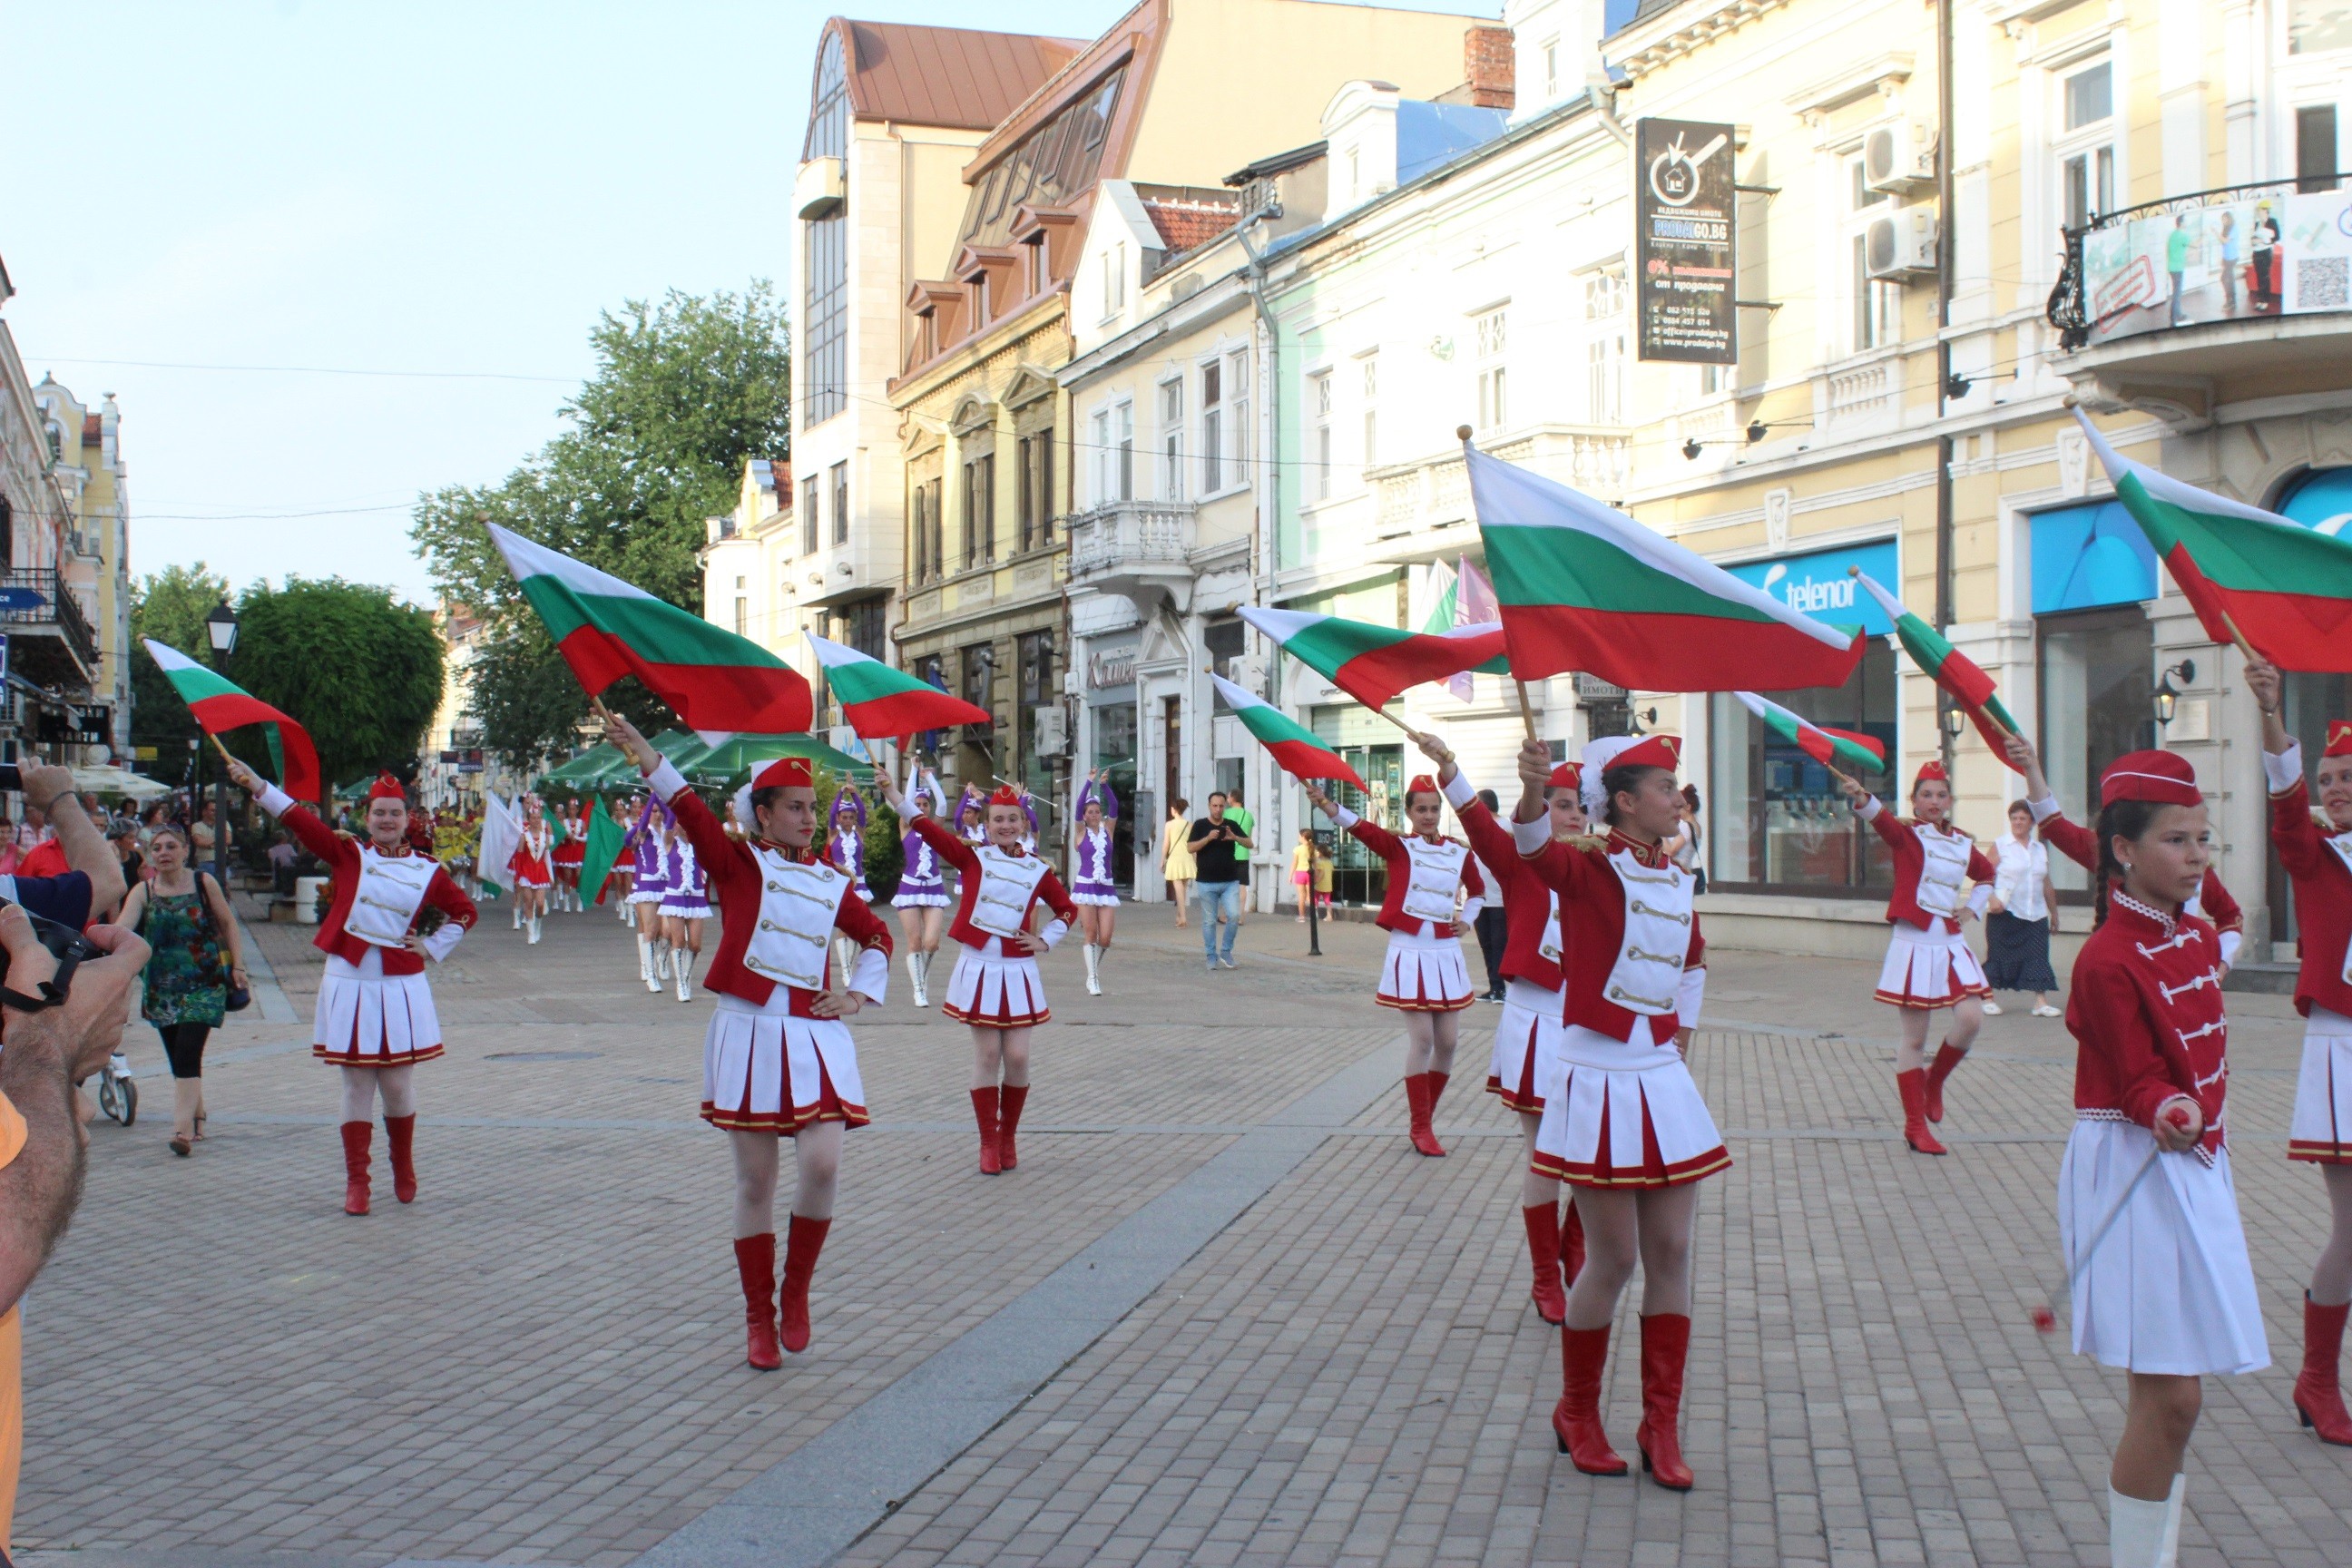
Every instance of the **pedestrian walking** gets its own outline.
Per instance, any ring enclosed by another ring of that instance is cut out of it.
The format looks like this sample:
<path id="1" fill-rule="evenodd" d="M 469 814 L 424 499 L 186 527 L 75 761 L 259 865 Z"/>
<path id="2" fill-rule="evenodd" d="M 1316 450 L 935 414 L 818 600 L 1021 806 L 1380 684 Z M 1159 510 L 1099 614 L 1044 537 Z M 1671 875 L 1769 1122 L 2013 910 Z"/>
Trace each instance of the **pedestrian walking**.
<path id="1" fill-rule="evenodd" d="M 1245 832 L 1229 816 L 1226 794 L 1212 792 L 1206 804 L 1207 816 L 1192 823 L 1186 845 L 1193 862 L 1207 969 L 1234 968 L 1234 945 L 1242 921 L 1241 880 L 1244 873 L 1237 855 L 1248 845 Z M 1223 923 L 1222 947 L 1219 931 Z"/>
<path id="2" fill-rule="evenodd" d="M 2060 1016 L 2047 998 L 2058 986 L 2050 961 L 2050 938 L 2055 928 L 2056 899 L 2049 870 L 2047 846 L 2035 834 L 2031 805 L 2020 799 L 2007 806 L 2008 832 L 1998 841 L 1993 894 L 1987 917 L 1986 981 L 1991 990 L 2032 993 L 2032 1016 L 2044 1017 Z M 1981 1007 L 1986 1016 L 1998 1016 L 2001 1011 L 1996 1000 L 1988 998 Z"/>
<path id="3" fill-rule="evenodd" d="M 173 1133 L 168 1144 L 175 1154 L 185 1158 L 206 1134 L 202 1059 L 209 1034 L 225 1022 L 229 989 L 246 990 L 249 984 L 242 959 L 240 931 L 226 895 L 209 873 L 190 866 L 190 842 L 177 825 L 158 828 L 150 847 L 156 866 L 152 880 L 132 882 L 118 922 L 136 931 L 151 950 L 143 973 L 142 1018 L 154 1026 L 166 1053 L 173 1082 Z"/>
<path id="4" fill-rule="evenodd" d="M 1191 826 L 1188 801 L 1180 796 L 1171 804 L 1169 816 L 1163 826 L 1161 859 L 1168 894 L 1176 910 L 1176 926 L 1181 930 L 1188 923 L 1185 917 L 1197 871 L 1195 858 L 1188 841 Z"/>
<path id="5" fill-rule="evenodd" d="M 1307 797 L 1332 821 L 1383 859 L 1387 871 L 1384 900 L 1375 922 L 1390 933 L 1375 1004 L 1404 1013 L 1406 1028 L 1405 1088 L 1411 1144 L 1424 1157 L 1446 1156 L 1433 1131 L 1433 1111 L 1452 1072 L 1458 1036 L 1458 1013 L 1474 1000 L 1460 939 L 1462 923 L 1475 919 L 1486 891 L 1465 843 L 1437 832 L 1444 799 L 1434 778 L 1417 774 L 1407 785 L 1402 805 L 1411 831 L 1402 838 L 1333 801 L 1316 781 L 1303 781 Z M 1457 899 L 1467 900 L 1457 915 Z"/>
<path id="6" fill-rule="evenodd" d="M 1296 923 L 1307 923 L 1309 905 L 1313 894 L 1316 849 L 1315 832 L 1311 827 L 1301 826 L 1291 858 L 1290 880 L 1295 889 L 1297 910 Z"/>
<path id="7" fill-rule="evenodd" d="M 1898 1008 L 1902 1032 L 1895 1073 L 1906 1142 L 1915 1152 L 1936 1156 L 1948 1152 L 1928 1128 L 1943 1117 L 1943 1084 L 1974 1043 L 1989 992 L 1982 967 L 1962 936 L 1962 918 L 1980 916 L 1990 900 L 1995 868 L 1969 836 L 1948 822 L 1953 795 L 1943 764 L 1933 759 L 1920 768 L 1911 790 L 1912 819 L 1897 818 L 1859 784 L 1841 774 L 1837 778 L 1855 811 L 1893 850 L 1895 884 L 1885 913 L 1891 937 L 1875 993 L 1877 1000 Z M 1926 1061 L 1925 1043 L 1934 1011 L 1949 1008 L 1952 1021 L 1931 1065 Z M 1964 896 L 1963 887 L 1972 880 L 1976 889 Z"/>

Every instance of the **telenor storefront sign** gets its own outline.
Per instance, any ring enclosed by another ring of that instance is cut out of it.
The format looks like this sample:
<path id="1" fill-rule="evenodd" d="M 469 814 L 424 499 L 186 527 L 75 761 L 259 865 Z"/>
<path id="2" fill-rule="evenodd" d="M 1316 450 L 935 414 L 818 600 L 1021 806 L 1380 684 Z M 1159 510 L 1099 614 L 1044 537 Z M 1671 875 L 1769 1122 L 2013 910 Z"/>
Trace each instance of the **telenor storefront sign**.
<path id="1" fill-rule="evenodd" d="M 1895 542 L 1887 540 L 1725 565 L 1729 574 L 1772 595 L 1795 610 L 1836 626 L 1858 626 L 1870 635 L 1889 635 L 1894 627 L 1885 615 L 1848 572 L 1854 566 L 1899 594 L 1899 559 Z"/>

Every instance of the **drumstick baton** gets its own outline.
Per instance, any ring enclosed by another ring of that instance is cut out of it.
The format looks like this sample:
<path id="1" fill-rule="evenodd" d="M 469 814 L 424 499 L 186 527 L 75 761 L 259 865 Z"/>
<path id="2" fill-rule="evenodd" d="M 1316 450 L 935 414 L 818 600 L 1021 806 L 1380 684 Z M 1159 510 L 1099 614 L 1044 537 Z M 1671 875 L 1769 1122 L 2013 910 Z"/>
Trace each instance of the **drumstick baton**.
<path id="1" fill-rule="evenodd" d="M 2162 1150 L 2160 1146 L 2152 1147 L 2122 1193 L 2100 1223 L 2071 1268 L 2065 1293 L 2070 1306 L 2082 1277 L 2105 1238 L 2122 1216 L 2139 1185 L 2153 1170 Z M 2035 1309 L 2032 1317 L 2038 1331 L 2046 1333 L 2054 1331 L 2056 1321 L 2053 1307 L 2045 1304 Z M 2176 1106 L 2162 1118 L 2173 1126 L 2185 1130 L 2189 1124 L 2187 1110 Z"/>

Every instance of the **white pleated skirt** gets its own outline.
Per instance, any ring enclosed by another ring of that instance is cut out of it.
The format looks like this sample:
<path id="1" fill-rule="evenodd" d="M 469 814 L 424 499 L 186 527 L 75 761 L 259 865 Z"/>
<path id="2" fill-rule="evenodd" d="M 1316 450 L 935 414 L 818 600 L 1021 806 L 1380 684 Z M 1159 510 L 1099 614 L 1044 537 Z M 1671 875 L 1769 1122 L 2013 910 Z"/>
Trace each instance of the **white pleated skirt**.
<path id="1" fill-rule="evenodd" d="M 701 899 L 682 900 L 664 898 L 658 908 L 658 912 L 664 916 L 683 919 L 709 919 L 712 913 L 710 906 Z"/>
<path id="2" fill-rule="evenodd" d="M 1475 1001 L 1459 937 L 1391 931 L 1376 1002 L 1381 1006 L 1412 1011 L 1452 1011 L 1470 1007 Z"/>
<path id="3" fill-rule="evenodd" d="M 869 1123 L 854 1039 L 843 1020 L 798 1017 L 778 1011 L 755 1010 L 722 994 L 706 1031 L 704 1119 L 722 1130 L 771 1131 L 786 1137 L 821 1121 L 838 1121 L 856 1128 Z"/>
<path id="4" fill-rule="evenodd" d="M 1117 908 L 1122 901 L 1116 893 L 1075 892 L 1070 893 L 1071 901 L 1076 905 Z"/>
<path id="5" fill-rule="evenodd" d="M 626 901 L 631 904 L 646 903 L 658 904 L 668 896 L 667 890 L 657 886 L 650 889 L 635 888 L 629 893 Z"/>
<path id="6" fill-rule="evenodd" d="M 443 1038 L 430 985 L 424 973 L 389 976 L 383 973 L 381 951 L 372 948 L 359 966 L 333 953 L 327 956 L 314 1023 L 313 1057 L 343 1066 L 375 1068 L 404 1066 L 444 1055 Z"/>
<path id="7" fill-rule="evenodd" d="M 1990 996 L 1990 990 L 1979 961 L 1958 931 L 1926 931 L 1901 921 L 1891 922 L 1889 945 L 1875 992 L 1876 1000 L 1901 1007 L 1924 1008 L 1948 1007 L 1966 996 Z"/>
<path id="8" fill-rule="evenodd" d="M 1558 1067 L 1541 1081 L 1543 1109 L 1531 1164 L 1534 1172 L 1575 1184 L 1602 1187 L 1659 1187 L 1696 1182 L 1729 1167 L 1733 1161 L 1686 1066 L 1674 1047 L 1620 1041 L 1581 1025 L 1564 1025 L 1559 1033 Z"/>
<path id="9" fill-rule="evenodd" d="M 943 889 L 910 891 L 905 889 L 901 889 L 891 900 L 894 908 L 947 908 L 950 900 Z"/>
<path id="10" fill-rule="evenodd" d="M 2297 1089 L 2291 1121 L 2289 1158 L 2325 1164 L 2352 1164 L 2352 1019 L 2315 1006 L 2307 1020 Z"/>
<path id="11" fill-rule="evenodd" d="M 1509 1110 L 1528 1113 L 1540 1113 L 1544 1108 L 1543 1085 L 1548 1076 L 1557 1077 L 1562 1008 L 1560 994 L 1515 979 L 1507 983 L 1506 1000 L 1493 1041 L 1487 1091 L 1497 1096 Z"/>
<path id="12" fill-rule="evenodd" d="M 1033 956 L 984 952 L 961 943 L 941 1010 L 948 1016 L 979 1026 L 1008 1029 L 1034 1026 L 1049 1020 L 1051 1016 L 1038 965 Z"/>
<path id="13" fill-rule="evenodd" d="M 2071 1276 L 2074 1349 L 2105 1364 L 2141 1373 L 2175 1375 L 2252 1373 L 2271 1364 L 2265 1331 L 2226 1148 L 2209 1165 L 2195 1153 L 2160 1154 L 2144 1180 L 2135 1181 L 2156 1142 L 2147 1130 L 2120 1119 L 2082 1118 L 2071 1135 L 2059 1175 L 2058 1210 L 2063 1264 Z M 2119 1202 L 2129 1205 L 2091 1254 L 2084 1253 Z"/>

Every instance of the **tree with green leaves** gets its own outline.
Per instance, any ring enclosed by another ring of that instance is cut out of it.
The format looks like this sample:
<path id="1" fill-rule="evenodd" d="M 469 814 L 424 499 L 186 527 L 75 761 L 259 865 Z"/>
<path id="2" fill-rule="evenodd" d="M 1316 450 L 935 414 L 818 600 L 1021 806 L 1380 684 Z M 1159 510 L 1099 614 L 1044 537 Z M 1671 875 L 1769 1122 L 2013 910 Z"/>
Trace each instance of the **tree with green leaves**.
<path id="1" fill-rule="evenodd" d="M 313 737 L 326 784 L 336 786 L 385 769 L 410 780 L 442 695 L 446 647 L 430 611 L 397 602 L 388 588 L 332 579 L 289 577 L 281 588 L 259 582 L 245 590 L 238 602 L 239 633 L 235 652 L 221 668 L 226 677 L 299 721 Z"/>
<path id="2" fill-rule="evenodd" d="M 591 336 L 598 368 L 561 412 L 572 425 L 495 487 L 452 486 L 420 499 L 410 534 L 445 595 L 485 618 L 487 634 L 472 670 L 472 709 L 482 721 L 486 746 L 526 770 L 571 747 L 589 704 L 520 595 L 482 524 L 491 521 L 628 581 L 670 603 L 700 613 L 706 518 L 733 510 L 747 459 L 788 457 L 791 391 L 788 322 L 768 282 L 756 280 L 742 295 L 687 296 L 672 290 L 656 305 L 635 300 L 604 316 Z M 650 734 L 672 722 L 666 708 L 632 679 L 615 688 L 605 700 Z"/>
<path id="3" fill-rule="evenodd" d="M 190 740 L 201 735 L 185 703 L 138 641 L 150 637 L 206 665 L 215 662 L 205 626 L 207 615 L 230 599 L 229 584 L 200 561 L 191 566 L 173 565 L 132 584 L 131 615 L 132 646 L 131 741 L 134 747 L 155 747 L 156 757 L 148 769 L 157 778 L 177 782 L 185 772 Z"/>

